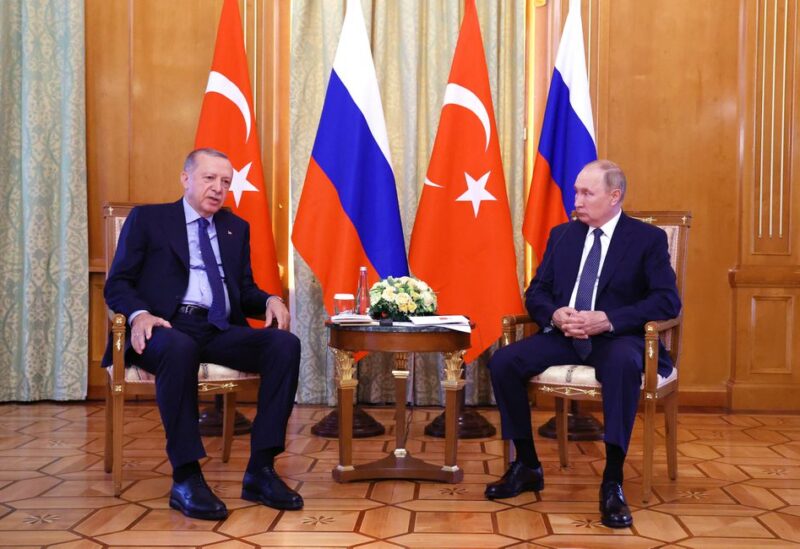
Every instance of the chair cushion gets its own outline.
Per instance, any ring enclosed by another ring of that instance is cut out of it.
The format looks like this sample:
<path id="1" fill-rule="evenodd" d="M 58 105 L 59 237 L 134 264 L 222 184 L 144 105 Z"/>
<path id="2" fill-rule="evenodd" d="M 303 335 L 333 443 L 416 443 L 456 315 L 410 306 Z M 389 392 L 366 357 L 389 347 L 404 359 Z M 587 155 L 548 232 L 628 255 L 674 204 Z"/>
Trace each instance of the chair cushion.
<path id="1" fill-rule="evenodd" d="M 595 371 L 593 367 L 582 365 L 557 365 L 549 368 L 537 376 L 531 377 L 531 382 L 543 384 L 570 386 L 588 388 L 600 388 L 602 384 L 595 379 Z M 671 374 L 665 378 L 658 374 L 658 386 L 659 388 L 677 379 L 678 373 L 677 368 L 673 368 Z M 644 385 L 644 373 L 642 376 L 642 388 Z"/>
<path id="2" fill-rule="evenodd" d="M 243 372 L 234 369 L 211 363 L 201 363 L 199 368 L 198 379 L 199 382 L 217 382 L 233 380 L 252 379 L 259 379 L 258 374 Z M 125 379 L 126 383 L 153 383 L 156 377 L 133 364 L 125 369 Z M 109 376 L 113 376 L 113 364 L 106 369 Z"/>

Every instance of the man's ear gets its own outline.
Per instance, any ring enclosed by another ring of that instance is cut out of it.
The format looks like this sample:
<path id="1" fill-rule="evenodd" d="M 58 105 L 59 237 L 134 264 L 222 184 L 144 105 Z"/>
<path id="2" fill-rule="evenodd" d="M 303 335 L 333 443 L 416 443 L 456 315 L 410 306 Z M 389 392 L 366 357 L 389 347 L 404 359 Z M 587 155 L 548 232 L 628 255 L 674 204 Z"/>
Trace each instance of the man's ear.
<path id="1" fill-rule="evenodd" d="M 184 189 L 187 189 L 188 187 L 189 174 L 185 171 L 181 171 L 180 177 L 181 183 Z"/>

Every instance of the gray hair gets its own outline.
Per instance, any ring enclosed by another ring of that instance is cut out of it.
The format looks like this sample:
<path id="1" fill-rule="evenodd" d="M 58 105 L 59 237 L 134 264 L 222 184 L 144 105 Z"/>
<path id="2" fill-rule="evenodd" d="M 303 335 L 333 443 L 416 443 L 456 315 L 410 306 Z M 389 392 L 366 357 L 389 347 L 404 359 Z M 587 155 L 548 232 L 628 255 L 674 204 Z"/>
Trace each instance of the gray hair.
<path id="1" fill-rule="evenodd" d="M 184 162 L 183 171 L 190 172 L 195 168 L 196 162 L 196 157 L 201 154 L 224 159 L 229 160 L 228 156 L 224 153 L 214 148 L 207 147 L 205 148 L 199 148 L 192 151 L 188 154 Z"/>
<path id="2" fill-rule="evenodd" d="M 626 192 L 627 183 L 625 174 L 617 164 L 609 160 L 603 159 L 599 159 L 586 165 L 584 169 L 589 168 L 597 168 L 603 173 L 603 180 L 609 193 L 616 189 L 620 189 L 620 203 L 624 200 Z"/>

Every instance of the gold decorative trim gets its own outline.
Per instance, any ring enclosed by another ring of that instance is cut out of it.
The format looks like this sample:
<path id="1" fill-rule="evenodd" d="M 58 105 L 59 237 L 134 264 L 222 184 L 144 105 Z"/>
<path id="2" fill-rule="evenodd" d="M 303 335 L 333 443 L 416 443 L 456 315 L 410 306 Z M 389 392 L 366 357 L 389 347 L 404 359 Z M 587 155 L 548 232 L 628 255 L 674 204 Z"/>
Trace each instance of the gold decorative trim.
<path id="1" fill-rule="evenodd" d="M 573 387 L 554 387 L 543 385 L 539 387 L 539 391 L 546 393 L 560 394 L 566 396 L 570 396 L 579 394 L 594 397 L 601 396 L 602 392 L 597 389 L 585 389 Z"/>
<path id="2" fill-rule="evenodd" d="M 443 465 L 441 470 L 446 472 L 453 473 L 454 473 L 460 470 L 460 468 L 456 465 L 451 466 L 445 465 Z"/>
<path id="3" fill-rule="evenodd" d="M 406 449 L 400 448 L 394 449 L 394 453 L 395 457 L 401 458 L 405 458 L 408 454 Z"/>
<path id="4" fill-rule="evenodd" d="M 351 386 L 354 384 L 348 383 L 354 379 L 354 361 L 352 352 L 340 350 L 334 348 L 333 351 L 336 362 L 336 372 L 340 387 Z"/>
<path id="5" fill-rule="evenodd" d="M 652 360 L 653 358 L 654 360 L 655 352 L 655 346 L 654 341 L 650 340 L 649 342 L 648 340 L 648 358 Z"/>
<path id="6" fill-rule="evenodd" d="M 391 372 L 394 377 L 398 379 L 407 379 L 411 373 L 407 370 L 392 370 Z"/>
<path id="7" fill-rule="evenodd" d="M 354 466 L 350 465 L 344 466 L 346 465 L 336 465 L 336 470 L 343 472 L 347 472 L 355 470 Z"/>
<path id="8" fill-rule="evenodd" d="M 652 400 L 656 399 L 656 394 L 651 392 L 645 392 L 644 395 L 646 400 Z"/>
<path id="9" fill-rule="evenodd" d="M 122 334 L 120 333 L 116 333 L 115 337 L 115 341 L 114 345 L 117 351 L 121 351 L 122 349 Z"/>
<path id="10" fill-rule="evenodd" d="M 215 383 L 213 382 L 202 382 L 198 384 L 198 392 L 206 392 L 214 390 L 226 390 L 235 389 L 238 385 L 234 382 Z"/>
<path id="11" fill-rule="evenodd" d="M 112 386 L 112 391 L 115 393 L 122 393 L 124 388 L 122 384 L 116 384 Z"/>
<path id="12" fill-rule="evenodd" d="M 466 351 L 464 350 L 444 353 L 445 366 L 444 371 L 445 377 L 444 381 L 449 382 L 456 382 L 460 380 L 463 368 L 463 357 Z"/>

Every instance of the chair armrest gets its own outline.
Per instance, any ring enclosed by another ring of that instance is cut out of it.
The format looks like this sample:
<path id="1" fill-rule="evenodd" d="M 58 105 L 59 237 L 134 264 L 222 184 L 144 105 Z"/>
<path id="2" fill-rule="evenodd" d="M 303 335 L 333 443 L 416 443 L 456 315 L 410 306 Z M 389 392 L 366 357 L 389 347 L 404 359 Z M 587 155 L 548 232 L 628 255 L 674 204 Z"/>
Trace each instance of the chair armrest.
<path id="1" fill-rule="evenodd" d="M 528 314 L 518 314 L 516 315 L 507 315 L 502 317 L 502 331 L 501 346 L 506 346 L 517 341 L 517 327 L 523 326 L 523 337 L 526 335 L 525 328 L 531 333 L 535 332 L 536 323 L 530 318 Z"/>
<path id="2" fill-rule="evenodd" d="M 658 381 L 657 377 L 659 357 L 659 333 L 667 330 L 679 325 L 682 320 L 682 314 L 672 319 L 654 321 L 650 321 L 645 324 L 644 330 L 645 334 L 644 381 L 645 398 L 653 398 L 658 386 Z"/>
<path id="3" fill-rule="evenodd" d="M 519 314 L 517 315 L 506 315 L 502 317 L 503 326 L 513 326 L 522 324 L 533 323 L 533 321 L 528 314 Z"/>
<path id="4" fill-rule="evenodd" d="M 112 322 L 112 359 L 113 367 L 112 394 L 123 393 L 124 389 L 125 363 L 124 357 L 127 326 L 127 319 L 125 315 L 118 313 L 109 310 L 109 314 L 113 315 Z"/>
<path id="5" fill-rule="evenodd" d="M 680 324 L 682 320 L 682 314 L 676 317 L 671 319 L 658 321 L 651 321 L 646 324 L 646 330 L 648 325 L 652 325 L 657 332 L 661 332 L 674 327 Z"/>

